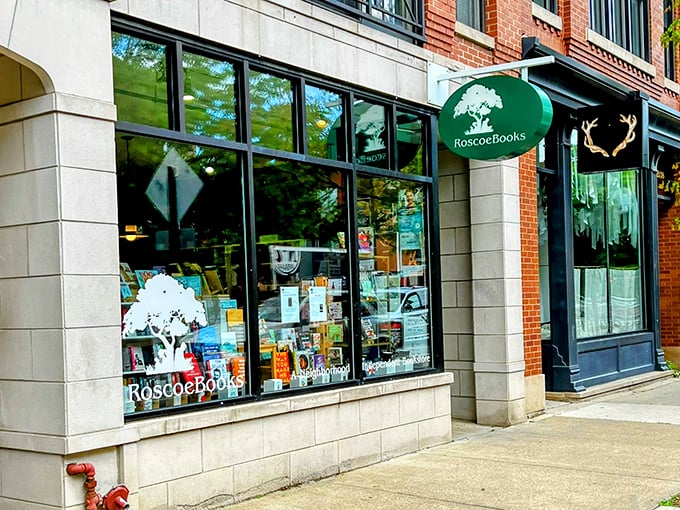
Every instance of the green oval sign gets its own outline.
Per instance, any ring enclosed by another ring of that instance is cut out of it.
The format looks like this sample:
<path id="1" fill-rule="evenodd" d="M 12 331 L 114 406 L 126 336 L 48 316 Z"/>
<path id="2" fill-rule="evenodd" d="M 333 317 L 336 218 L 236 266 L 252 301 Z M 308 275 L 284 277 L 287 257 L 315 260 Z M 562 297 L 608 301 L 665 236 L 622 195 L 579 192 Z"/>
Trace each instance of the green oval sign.
<path id="1" fill-rule="evenodd" d="M 441 140 L 451 151 L 465 158 L 483 160 L 500 160 L 519 156 L 534 147 L 547 132 L 551 124 L 553 112 L 552 105 L 546 93 L 538 87 L 517 78 L 500 75 L 477 79 L 462 86 L 449 97 L 440 113 L 438 126 Z"/>

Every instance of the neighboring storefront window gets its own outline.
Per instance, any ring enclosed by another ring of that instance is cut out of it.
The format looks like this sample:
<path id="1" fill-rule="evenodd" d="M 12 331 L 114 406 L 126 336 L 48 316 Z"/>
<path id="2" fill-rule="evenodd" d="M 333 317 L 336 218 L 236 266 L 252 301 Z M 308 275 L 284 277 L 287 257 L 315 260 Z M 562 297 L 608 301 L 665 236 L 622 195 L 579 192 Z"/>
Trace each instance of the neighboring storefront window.
<path id="1" fill-rule="evenodd" d="M 119 113 L 116 138 L 120 239 L 123 378 L 126 417 L 133 418 L 169 410 L 208 405 L 383 376 L 390 377 L 434 368 L 428 256 L 432 233 L 427 219 L 431 212 L 432 183 L 430 130 L 432 113 L 362 93 L 361 99 L 339 84 L 325 84 L 255 62 L 187 40 L 175 40 L 119 19 L 114 25 L 113 46 L 115 96 Z M 354 135 L 355 158 L 348 152 Z"/>
<path id="2" fill-rule="evenodd" d="M 640 193 L 639 170 L 629 170 L 582 174 L 576 173 L 576 165 L 572 163 L 572 181 L 571 185 L 573 214 L 574 278 L 576 337 L 581 338 L 642 330 L 644 326 L 643 319 L 642 270 L 641 251 L 641 225 L 639 199 Z"/>
<path id="3" fill-rule="evenodd" d="M 405 372 L 431 365 L 431 356 L 429 299 L 427 254 L 423 212 L 424 188 L 404 181 L 374 177 L 360 177 L 358 183 L 358 247 L 360 292 L 361 296 L 362 368 L 367 377 Z"/>

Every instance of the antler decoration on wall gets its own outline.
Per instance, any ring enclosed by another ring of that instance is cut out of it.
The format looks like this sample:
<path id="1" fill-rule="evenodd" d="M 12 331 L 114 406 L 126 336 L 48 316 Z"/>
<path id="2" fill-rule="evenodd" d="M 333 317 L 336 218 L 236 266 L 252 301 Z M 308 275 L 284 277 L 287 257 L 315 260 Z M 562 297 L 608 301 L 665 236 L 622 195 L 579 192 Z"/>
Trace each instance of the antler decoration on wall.
<path id="1" fill-rule="evenodd" d="M 632 114 L 625 116 L 620 113 L 619 118 L 620 122 L 628 125 L 628 131 L 622 142 L 618 144 L 616 148 L 612 152 L 612 156 L 616 157 L 619 152 L 627 147 L 627 145 L 635 139 L 636 135 L 634 130 L 637 124 L 637 117 Z M 598 117 L 591 121 L 583 121 L 580 129 L 584 132 L 585 136 L 584 146 L 588 148 L 593 153 L 599 153 L 606 157 L 610 157 L 609 153 L 601 147 L 594 144 L 590 131 L 593 127 L 597 127 Z"/>

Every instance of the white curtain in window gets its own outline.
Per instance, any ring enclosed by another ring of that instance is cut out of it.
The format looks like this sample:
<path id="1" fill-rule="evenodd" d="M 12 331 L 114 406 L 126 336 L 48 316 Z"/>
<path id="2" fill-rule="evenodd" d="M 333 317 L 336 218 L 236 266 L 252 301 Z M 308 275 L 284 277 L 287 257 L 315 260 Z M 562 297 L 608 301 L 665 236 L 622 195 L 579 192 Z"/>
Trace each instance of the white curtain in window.
<path id="1" fill-rule="evenodd" d="M 617 333 L 638 330 L 642 328 L 641 293 L 641 285 L 639 269 L 610 269 L 611 312 L 612 316 L 612 333 Z"/>
<path id="2" fill-rule="evenodd" d="M 608 334 L 607 295 L 607 268 L 574 268 L 574 284 L 576 307 L 576 336 L 581 338 Z"/>

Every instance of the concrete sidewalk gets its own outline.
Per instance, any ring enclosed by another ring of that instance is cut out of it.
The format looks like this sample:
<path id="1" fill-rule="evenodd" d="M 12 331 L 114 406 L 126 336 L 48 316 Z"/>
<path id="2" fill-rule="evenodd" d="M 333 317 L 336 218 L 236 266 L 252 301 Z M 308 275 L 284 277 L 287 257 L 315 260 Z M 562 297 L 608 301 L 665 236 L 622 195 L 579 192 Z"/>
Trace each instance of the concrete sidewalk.
<path id="1" fill-rule="evenodd" d="M 658 502 L 680 492 L 680 379 L 666 378 L 649 385 L 576 403 L 550 403 L 547 413 L 525 423 L 506 428 L 483 427 L 467 422 L 452 421 L 454 442 L 371 466 L 229 506 L 228 510 L 277 509 L 404 509 L 542 509 L 576 510 L 583 509 L 651 510 L 657 508 Z"/>

